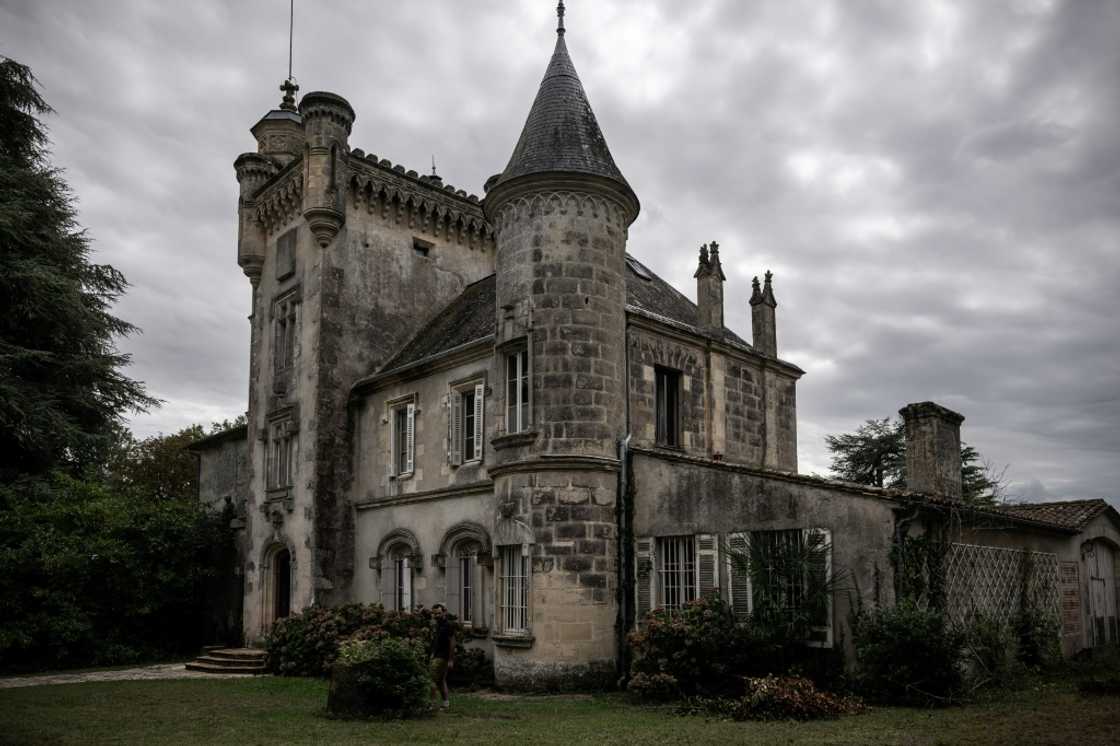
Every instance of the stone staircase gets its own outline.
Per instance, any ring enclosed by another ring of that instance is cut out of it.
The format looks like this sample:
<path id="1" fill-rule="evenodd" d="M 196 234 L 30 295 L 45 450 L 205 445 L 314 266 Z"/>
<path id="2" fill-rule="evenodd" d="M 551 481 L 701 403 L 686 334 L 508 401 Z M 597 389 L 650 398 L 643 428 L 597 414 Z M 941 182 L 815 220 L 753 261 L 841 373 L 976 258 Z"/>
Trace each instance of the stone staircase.
<path id="1" fill-rule="evenodd" d="M 203 648 L 202 655 L 193 661 L 186 664 L 186 670 L 218 674 L 266 674 L 265 661 L 265 651 L 252 648 L 228 648 L 220 646 L 210 646 Z"/>

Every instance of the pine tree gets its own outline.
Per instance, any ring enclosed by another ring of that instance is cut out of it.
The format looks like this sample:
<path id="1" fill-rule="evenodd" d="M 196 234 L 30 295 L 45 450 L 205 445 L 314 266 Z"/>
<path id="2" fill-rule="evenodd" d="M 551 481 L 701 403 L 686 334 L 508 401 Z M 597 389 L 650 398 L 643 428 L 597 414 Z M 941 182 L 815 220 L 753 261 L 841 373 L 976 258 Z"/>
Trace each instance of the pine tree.
<path id="1" fill-rule="evenodd" d="M 0 481 L 9 481 L 20 475 L 37 475 L 56 467 L 76 472 L 97 459 L 124 413 L 158 405 L 141 384 L 120 372 L 130 358 L 117 350 L 115 340 L 138 330 L 109 312 L 127 286 L 124 276 L 111 266 L 90 262 L 90 241 L 77 222 L 74 199 L 59 170 L 48 163 L 47 134 L 40 117 L 52 111 L 38 93 L 31 69 L 10 59 L 0 57 Z"/>

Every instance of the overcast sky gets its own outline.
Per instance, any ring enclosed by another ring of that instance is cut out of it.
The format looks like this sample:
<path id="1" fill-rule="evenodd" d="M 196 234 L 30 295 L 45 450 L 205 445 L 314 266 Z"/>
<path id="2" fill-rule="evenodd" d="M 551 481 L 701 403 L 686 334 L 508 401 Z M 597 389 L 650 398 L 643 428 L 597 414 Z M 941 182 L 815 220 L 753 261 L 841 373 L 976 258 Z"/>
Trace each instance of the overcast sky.
<path id="1" fill-rule="evenodd" d="M 853 429 L 866 418 L 892 416 L 904 403 L 932 399 L 966 415 L 962 436 L 996 464 L 1007 465 L 1013 492 L 1025 499 L 1120 496 L 1120 3 L 1115 0 L 929 2 L 789 0 L 573 0 L 568 3 L 568 46 L 616 160 L 643 203 L 628 249 L 692 298 L 697 247 L 717 239 L 727 274 L 727 324 L 750 339 L 750 278 L 774 270 L 780 355 L 806 369 L 798 397 L 801 472 L 827 472 L 823 435 Z M 65 169 L 100 260 L 123 270 L 132 286 L 117 311 L 144 331 L 122 345 L 135 357 L 130 373 L 167 403 L 131 423 L 143 435 L 236 415 L 246 407 L 249 285 L 236 264 L 236 184 L 232 161 L 255 144 L 247 129 L 278 102 L 287 62 L 288 0 L 0 0 L 0 52 L 31 66 L 57 115 L 50 119 L 55 164 Z M 358 113 L 350 145 L 424 172 L 434 154 L 444 180 L 474 193 L 510 156 L 551 52 L 556 17 L 552 0 L 296 0 L 295 73 L 304 92 L 325 89 L 345 95 Z"/>

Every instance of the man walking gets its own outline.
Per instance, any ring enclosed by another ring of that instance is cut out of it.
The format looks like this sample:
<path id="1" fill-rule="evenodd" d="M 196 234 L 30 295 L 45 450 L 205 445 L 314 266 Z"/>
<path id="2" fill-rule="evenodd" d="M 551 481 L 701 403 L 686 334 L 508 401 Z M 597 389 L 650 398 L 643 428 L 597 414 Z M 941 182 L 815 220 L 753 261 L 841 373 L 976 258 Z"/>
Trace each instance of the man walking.
<path id="1" fill-rule="evenodd" d="M 447 676 L 449 669 L 453 668 L 455 647 L 453 631 L 445 605 L 437 603 L 432 608 L 435 624 L 432 640 L 431 661 L 430 667 L 432 679 L 432 687 L 433 697 L 438 694 L 442 698 L 441 709 L 445 710 L 449 709 L 449 691 L 447 683 Z"/>

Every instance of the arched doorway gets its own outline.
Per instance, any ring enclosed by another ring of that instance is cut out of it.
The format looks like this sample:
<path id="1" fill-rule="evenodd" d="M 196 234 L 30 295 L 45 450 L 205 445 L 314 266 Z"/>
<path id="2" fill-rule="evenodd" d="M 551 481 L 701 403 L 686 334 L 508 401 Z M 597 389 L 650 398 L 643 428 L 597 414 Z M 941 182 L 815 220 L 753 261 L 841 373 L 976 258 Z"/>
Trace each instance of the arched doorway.
<path id="1" fill-rule="evenodd" d="M 273 616 L 274 621 L 289 616 L 291 612 L 291 556 L 289 550 L 285 548 L 277 552 L 273 560 L 273 597 L 274 601 Z"/>

